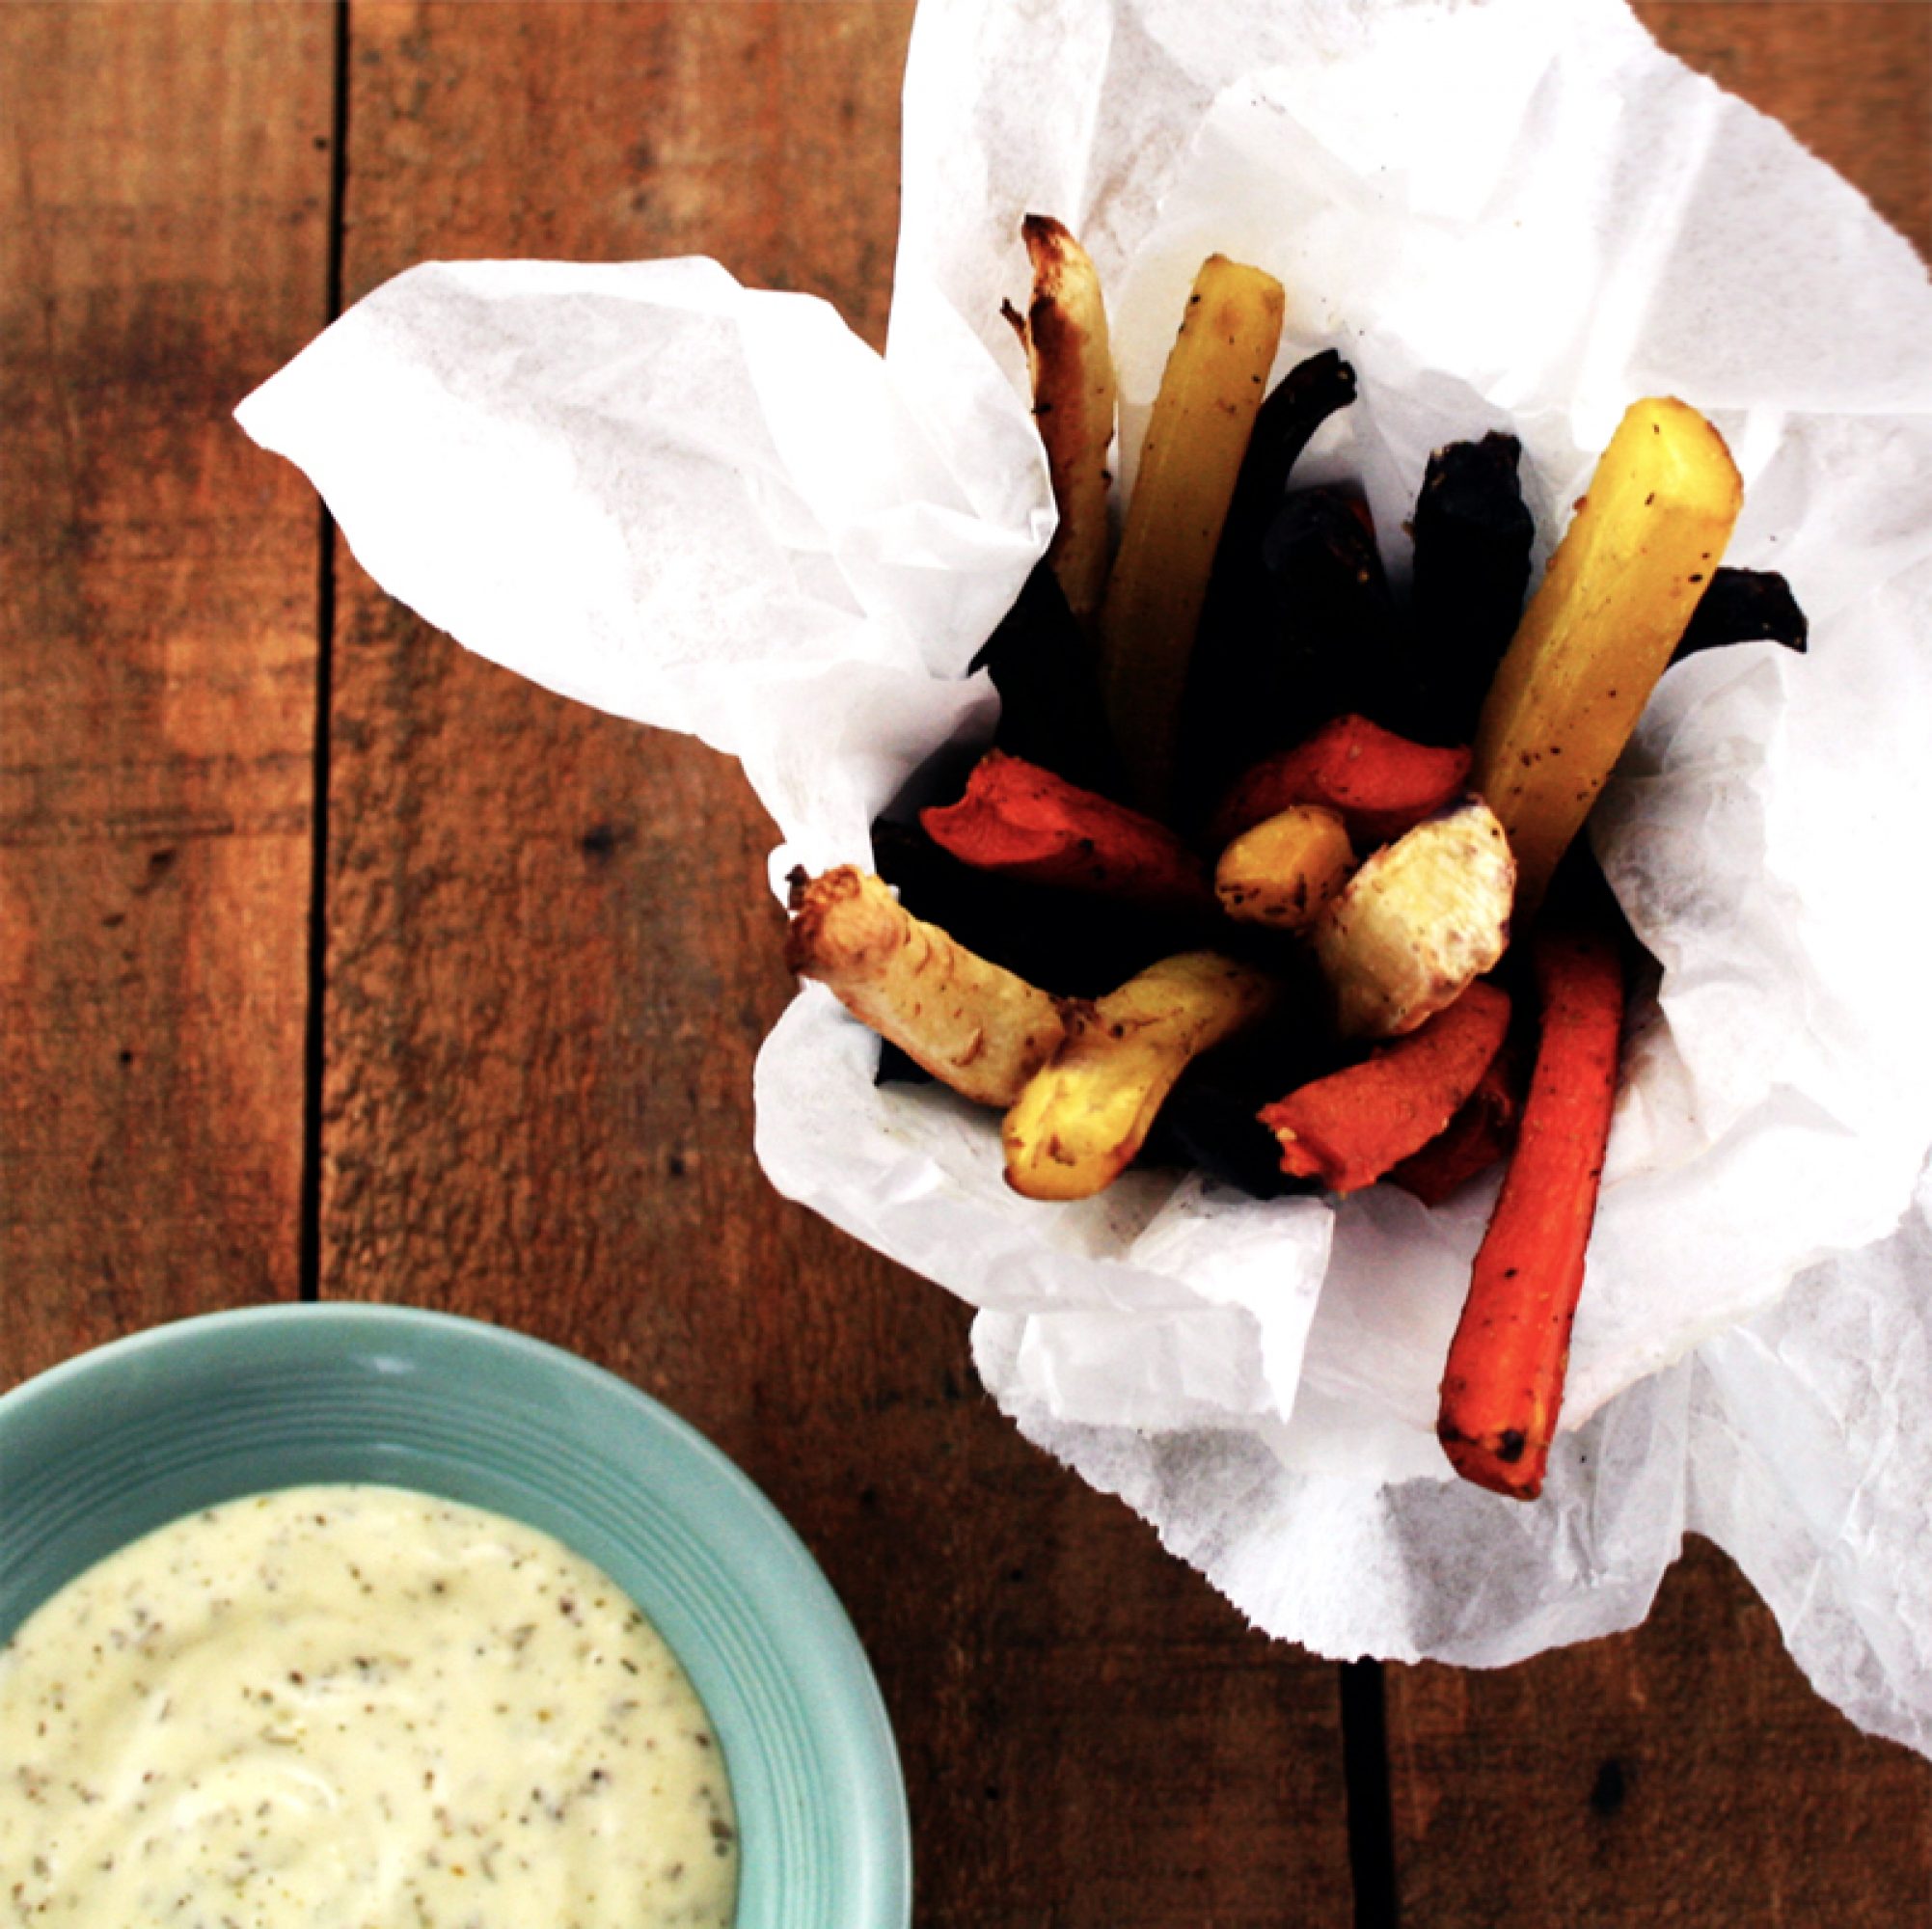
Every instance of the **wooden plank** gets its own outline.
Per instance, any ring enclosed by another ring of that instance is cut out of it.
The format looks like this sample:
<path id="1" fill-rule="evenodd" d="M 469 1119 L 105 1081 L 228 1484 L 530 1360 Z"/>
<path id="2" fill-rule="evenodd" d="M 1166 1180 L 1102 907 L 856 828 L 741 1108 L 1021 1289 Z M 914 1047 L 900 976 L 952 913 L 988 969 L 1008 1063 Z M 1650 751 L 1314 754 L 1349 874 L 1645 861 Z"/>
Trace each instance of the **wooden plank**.
<path id="1" fill-rule="evenodd" d="M 1635 10 L 1661 43 L 1688 64 L 1783 122 L 1799 140 L 1864 191 L 1880 213 L 1932 258 L 1932 19 L 1927 0 L 1642 0 Z"/>
<path id="2" fill-rule="evenodd" d="M 1387 1671 L 1387 1706 L 1400 1905 L 1404 1921 L 1462 1929 L 1482 1925 L 1815 1924 L 1889 1925 L 1932 1920 L 1932 1762 L 1861 1734 L 1813 1694 L 1784 1650 L 1770 1614 L 1726 1557 L 1694 1541 L 1643 1629 L 1488 1674 L 1429 1666 Z M 1863 188 L 1923 252 L 1932 253 L 1932 7 L 1722 2 L 1642 6 L 1639 11 L 1668 47 L 1784 122 Z"/>
<path id="3" fill-rule="evenodd" d="M 1665 1919 L 1689 1925 L 1870 1925 L 1875 1929 L 1926 1921 L 1932 1914 L 1932 1765 L 1899 1747 L 1864 1736 L 1814 1695 L 1785 1652 L 1771 1615 L 1727 1559 L 1707 1543 L 1692 1542 L 1642 1629 L 1486 1674 L 1430 1666 L 1388 1671 L 1397 1872 L 1403 1921 L 1432 1926 L 1592 1924 L 1592 1929 L 1642 1929 Z"/>
<path id="4" fill-rule="evenodd" d="M 327 9 L 168 7 L 0 6 L 0 414 L 8 438 L 0 474 L 0 648 L 7 664 L 0 691 L 0 1384 L 162 1317 L 296 1291 L 303 1102 L 318 514 L 301 478 L 246 443 L 228 411 L 324 320 L 335 39 Z"/>
<path id="5" fill-rule="evenodd" d="M 671 1402 L 732 1452 L 797 1523 L 849 1605 L 879 1669 L 905 1753 L 914 1814 L 921 1924 L 1258 1925 L 1350 1917 L 1334 1671 L 1256 1638 L 1135 1521 L 1024 1447 L 970 1384 L 963 1309 L 773 1196 L 752 1162 L 749 1078 L 755 1046 L 789 996 L 763 861 L 774 833 L 730 764 L 690 743 L 590 715 L 471 659 L 390 604 L 343 558 L 333 709 L 323 1253 L 327 1292 L 432 1304 L 498 1319 L 579 1348 Z M 826 293 L 875 344 L 882 338 L 895 219 L 898 75 L 911 11 L 903 5 L 430 8 L 355 6 L 346 283 L 352 293 L 428 255 L 508 253 L 615 258 L 706 251 L 749 281 Z"/>

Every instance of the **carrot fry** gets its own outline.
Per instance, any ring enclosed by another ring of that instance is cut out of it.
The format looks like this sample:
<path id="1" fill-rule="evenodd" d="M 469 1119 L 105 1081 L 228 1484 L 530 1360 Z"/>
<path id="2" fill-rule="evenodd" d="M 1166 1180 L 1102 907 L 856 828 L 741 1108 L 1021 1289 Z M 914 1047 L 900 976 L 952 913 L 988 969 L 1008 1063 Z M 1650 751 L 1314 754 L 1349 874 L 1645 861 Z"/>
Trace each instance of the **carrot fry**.
<path id="1" fill-rule="evenodd" d="M 1263 1109 L 1259 1116 L 1282 1143 L 1282 1169 L 1293 1176 L 1317 1179 L 1338 1194 L 1367 1187 L 1437 1136 L 1467 1100 L 1500 1047 L 1508 1028 L 1510 1002 L 1500 987 L 1478 981 L 1445 1010 L 1364 1062 L 1305 1086 Z"/>
<path id="2" fill-rule="evenodd" d="M 1695 611 L 1741 511 L 1742 482 L 1723 439 L 1710 423 L 1673 397 L 1653 397 L 1631 404 L 1600 459 L 1585 496 L 1489 686 L 1475 737 L 1471 783 L 1498 814 L 1519 864 L 1518 910 L 1527 927 L 1565 851 L 1588 816 Z"/>
<path id="3" fill-rule="evenodd" d="M 1533 1500 L 1540 1491 L 1558 1413 L 1613 1109 L 1623 996 L 1620 964 L 1613 941 L 1599 935 L 1549 933 L 1531 946 L 1540 1006 L 1541 1035 L 1520 1130 L 1497 1207 L 1474 1265 L 1470 1291 L 1450 1351 L 1441 1389 L 1438 1435 L 1458 1476 L 1507 1496 Z"/>
<path id="4" fill-rule="evenodd" d="M 1296 805 L 1250 829 L 1226 846 L 1215 867 L 1214 887 L 1224 912 L 1234 920 L 1287 931 L 1299 931 L 1311 925 L 1347 883 L 1355 868 L 1354 855 L 1343 822 L 1336 814 L 1314 805 Z"/>
<path id="5" fill-rule="evenodd" d="M 973 768 L 963 798 L 951 805 L 928 807 L 920 812 L 921 825 L 935 841 L 961 860 L 989 871 L 1169 910 L 1212 910 L 1215 899 L 1201 863 L 1174 833 L 1151 818 L 1074 785 L 1035 765 L 993 749 Z"/>
<path id="6" fill-rule="evenodd" d="M 1467 741 L 1473 735 L 1488 685 L 1521 617 L 1536 527 L 1522 497 L 1518 470 L 1521 443 L 1513 436 L 1492 431 L 1481 439 L 1449 444 L 1431 452 L 1410 528 L 1413 535 L 1412 604 L 1422 657 L 1430 666 L 1432 722 L 1452 741 Z"/>
<path id="7" fill-rule="evenodd" d="M 1515 1139 L 1522 1100 L 1516 1054 L 1507 1043 L 1491 1062 L 1474 1091 L 1441 1134 L 1390 1170 L 1389 1180 L 1431 1208 L 1442 1204 L 1465 1184 L 1506 1157 Z"/>
<path id="8" fill-rule="evenodd" d="M 1392 840 L 1463 794 L 1471 761 L 1467 748 L 1429 747 L 1404 739 L 1355 714 L 1334 719 L 1298 746 L 1265 759 L 1236 783 L 1215 814 L 1212 838 L 1218 846 L 1296 803 L 1316 804 L 1340 813 L 1356 844 L 1364 849 Z"/>
<path id="9" fill-rule="evenodd" d="M 1285 296 L 1281 284 L 1262 271 L 1214 256 L 1202 265 L 1163 374 L 1141 447 L 1138 471 L 1100 618 L 1102 687 L 1115 736 L 1140 802 L 1158 811 L 1169 806 L 1183 694 L 1210 573 L 1282 327 Z"/>
<path id="10" fill-rule="evenodd" d="M 1776 572 L 1721 567 L 1714 572 L 1671 657 L 1672 666 L 1704 650 L 1738 642 L 1771 639 L 1801 655 L 1808 651 L 1809 620 L 1793 595 L 1786 578 Z"/>

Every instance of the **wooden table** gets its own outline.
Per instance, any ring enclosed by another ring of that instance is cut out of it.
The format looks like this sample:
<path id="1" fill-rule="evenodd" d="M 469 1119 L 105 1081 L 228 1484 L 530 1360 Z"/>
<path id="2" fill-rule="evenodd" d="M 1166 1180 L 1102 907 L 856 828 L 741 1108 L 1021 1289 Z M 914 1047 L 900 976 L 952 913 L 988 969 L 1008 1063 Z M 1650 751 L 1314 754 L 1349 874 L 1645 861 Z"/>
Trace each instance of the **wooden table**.
<path id="1" fill-rule="evenodd" d="M 897 101 L 908 5 L 16 4 L 0 7 L 0 471 L 5 681 L 0 721 L 0 1385 L 149 1323 L 223 1306 L 309 1297 L 399 1300 L 488 1318 L 577 1349 L 679 1408 L 739 1460 L 797 1524 L 851 1608 L 895 1717 L 914 1814 L 922 1925 L 1045 1925 L 1900 1923 L 1932 1921 L 1932 1765 L 1860 1734 L 1809 1691 L 1747 1585 L 1708 1547 L 1691 1551 L 1642 1631 L 1494 1673 L 1323 1663 L 1251 1632 L 1136 1520 L 1023 1445 L 973 1383 L 963 1307 L 772 1196 L 751 1158 L 751 1057 L 789 995 L 762 864 L 773 832 L 732 765 L 697 746 L 575 708 L 472 658 L 383 597 L 333 535 L 305 481 L 232 428 L 230 407 L 349 301 L 422 257 L 715 255 L 748 282 L 821 292 L 879 343 L 894 249 Z M 1932 249 L 1932 8 L 1706 0 L 1642 9 L 1667 44 L 1787 122 Z"/>

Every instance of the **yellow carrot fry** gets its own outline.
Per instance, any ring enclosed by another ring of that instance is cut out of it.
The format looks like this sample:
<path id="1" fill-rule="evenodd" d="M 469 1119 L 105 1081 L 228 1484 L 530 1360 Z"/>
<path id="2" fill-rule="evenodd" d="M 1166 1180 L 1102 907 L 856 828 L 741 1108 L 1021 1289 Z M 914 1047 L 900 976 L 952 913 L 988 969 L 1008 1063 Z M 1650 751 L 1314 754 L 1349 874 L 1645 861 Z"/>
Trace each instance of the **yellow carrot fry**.
<path id="1" fill-rule="evenodd" d="M 1352 847 L 1341 816 L 1317 804 L 1297 804 L 1263 821 L 1235 838 L 1220 855 L 1213 886 L 1223 910 L 1230 918 L 1287 931 L 1300 930 L 1312 923 L 1346 883 L 1356 866 Z"/>
<path id="2" fill-rule="evenodd" d="M 1741 481 L 1721 436 L 1702 417 L 1675 398 L 1649 398 L 1627 410 L 1498 670 L 1482 712 L 1470 782 L 1498 814 L 1518 865 L 1518 916 L 1533 913 L 1564 852 L 1587 816 L 1723 556 L 1742 503 Z"/>
<path id="3" fill-rule="evenodd" d="M 1097 614 L 1106 580 L 1110 473 L 1106 464 L 1115 427 L 1116 385 L 1102 288 L 1091 259 L 1070 231 L 1051 217 L 1028 214 L 1021 227 L 1034 275 L 1028 314 L 1018 324 L 1031 372 L 1035 413 L 1048 460 L 1059 523 L 1046 556 L 1074 613 L 1084 622 Z"/>
<path id="4" fill-rule="evenodd" d="M 1009 1110 L 1002 1129 L 1008 1184 L 1029 1198 L 1060 1201 L 1089 1197 L 1112 1182 L 1138 1154 L 1160 1105 L 1190 1060 L 1265 1014 L 1276 995 L 1275 984 L 1264 974 L 1216 954 L 1199 951 L 1163 959 L 1097 1002 L 1067 1007 L 1068 1036 Z"/>
<path id="5" fill-rule="evenodd" d="M 1280 336 L 1285 306 L 1282 285 L 1266 273 L 1213 256 L 1202 266 L 1154 405 L 1124 530 L 1101 616 L 1102 692 L 1111 726 L 1143 807 L 1160 816 L 1169 801 L 1179 715 L 1189 658 L 1216 547 Z"/>

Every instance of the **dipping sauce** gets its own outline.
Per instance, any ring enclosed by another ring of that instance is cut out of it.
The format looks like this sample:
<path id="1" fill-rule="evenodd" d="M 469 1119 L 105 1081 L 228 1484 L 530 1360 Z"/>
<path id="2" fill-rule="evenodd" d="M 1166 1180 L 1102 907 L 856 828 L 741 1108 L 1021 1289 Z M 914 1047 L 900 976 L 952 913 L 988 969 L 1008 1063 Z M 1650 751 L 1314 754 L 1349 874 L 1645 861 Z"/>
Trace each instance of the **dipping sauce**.
<path id="1" fill-rule="evenodd" d="M 186 1517 L 114 1554 L 47 1601 L 0 1651 L 0 1922 L 134 1929 L 690 1929 L 731 1922 L 737 1868 L 734 1816 L 721 1754 L 702 1706 L 670 1649 L 614 1583 L 555 1540 L 519 1523 L 428 1496 L 372 1485 L 286 1489 Z"/>

